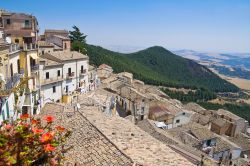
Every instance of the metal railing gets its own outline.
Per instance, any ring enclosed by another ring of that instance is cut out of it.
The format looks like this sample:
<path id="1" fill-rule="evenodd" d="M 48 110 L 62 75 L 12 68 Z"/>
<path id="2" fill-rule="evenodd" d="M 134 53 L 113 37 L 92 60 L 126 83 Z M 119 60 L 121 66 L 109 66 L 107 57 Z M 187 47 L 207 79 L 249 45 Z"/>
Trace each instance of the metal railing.
<path id="1" fill-rule="evenodd" d="M 12 77 L 6 78 L 6 82 L 5 86 L 6 90 L 9 90 L 16 86 L 20 83 L 20 80 L 23 75 L 21 74 L 15 73 Z"/>
<path id="2" fill-rule="evenodd" d="M 70 72 L 72 73 L 67 73 L 66 76 L 66 78 L 71 78 L 75 77 L 75 72 Z"/>
<path id="3" fill-rule="evenodd" d="M 58 82 L 63 80 L 63 78 L 61 77 L 53 77 L 55 78 L 45 79 L 41 80 L 41 85 L 44 85 L 53 83 Z"/>
<path id="4" fill-rule="evenodd" d="M 37 45 L 34 43 L 28 43 L 30 44 L 24 43 L 23 45 L 23 49 L 24 51 L 33 50 L 37 49 Z"/>
<path id="5" fill-rule="evenodd" d="M 88 72 L 87 71 L 85 68 L 84 70 L 80 70 L 80 75 L 84 75 Z"/>
<path id="6" fill-rule="evenodd" d="M 34 64 L 36 65 L 31 66 L 31 71 L 35 71 L 39 70 L 39 64 Z"/>

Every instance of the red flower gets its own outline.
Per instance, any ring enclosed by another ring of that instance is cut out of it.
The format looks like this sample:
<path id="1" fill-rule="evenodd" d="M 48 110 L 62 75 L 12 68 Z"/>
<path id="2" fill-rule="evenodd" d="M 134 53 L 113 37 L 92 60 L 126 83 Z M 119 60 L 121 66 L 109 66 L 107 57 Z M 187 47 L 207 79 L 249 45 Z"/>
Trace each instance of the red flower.
<path id="1" fill-rule="evenodd" d="M 20 119 L 25 120 L 28 118 L 29 118 L 29 114 L 22 114 L 20 117 Z"/>
<path id="2" fill-rule="evenodd" d="M 42 133 L 44 130 L 43 129 L 33 128 L 32 129 L 33 133 L 36 134 Z"/>
<path id="3" fill-rule="evenodd" d="M 52 116 L 45 116 L 45 118 L 44 118 L 47 122 L 48 123 L 52 123 L 54 121 L 54 117 Z"/>
<path id="4" fill-rule="evenodd" d="M 65 130 L 65 128 L 61 126 L 56 126 L 55 128 L 60 132 L 66 131 Z"/>
<path id="5" fill-rule="evenodd" d="M 49 141 L 53 139 L 54 134 L 50 132 L 46 132 L 48 133 L 43 134 L 41 140 L 42 143 Z"/>
<path id="6" fill-rule="evenodd" d="M 12 125 L 8 124 L 6 124 L 5 127 L 5 129 L 10 130 L 12 127 Z"/>
<path id="7" fill-rule="evenodd" d="M 55 146 L 54 148 L 51 144 L 46 144 L 44 147 L 45 151 L 47 152 L 54 151 L 55 150 Z"/>
<path id="8" fill-rule="evenodd" d="M 31 122 L 33 125 L 38 124 L 38 121 L 34 119 L 33 118 Z"/>

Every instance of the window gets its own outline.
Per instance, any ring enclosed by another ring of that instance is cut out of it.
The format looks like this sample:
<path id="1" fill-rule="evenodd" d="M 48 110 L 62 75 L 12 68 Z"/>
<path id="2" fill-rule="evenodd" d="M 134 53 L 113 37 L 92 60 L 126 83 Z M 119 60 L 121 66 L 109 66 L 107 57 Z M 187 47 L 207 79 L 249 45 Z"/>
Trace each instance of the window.
<path id="1" fill-rule="evenodd" d="M 68 86 L 66 86 L 66 93 L 68 93 L 69 89 L 68 90 Z"/>
<path id="2" fill-rule="evenodd" d="M 6 19 L 6 22 L 9 26 L 10 24 L 10 19 Z"/>
<path id="3" fill-rule="evenodd" d="M 70 75 L 71 71 L 71 68 L 68 68 L 68 72 Z"/>
<path id="4" fill-rule="evenodd" d="M 42 50 L 42 55 L 44 55 L 44 50 Z"/>
<path id="5" fill-rule="evenodd" d="M 56 86 L 53 86 L 53 93 L 57 92 L 56 91 Z"/>
<path id="6" fill-rule="evenodd" d="M 60 74 L 60 70 L 57 71 L 57 75 L 59 78 Z"/>
<path id="7" fill-rule="evenodd" d="M 67 47 L 67 43 L 64 43 L 64 48 L 66 51 Z"/>
<path id="8" fill-rule="evenodd" d="M 49 79 L 49 72 L 46 72 L 46 79 Z"/>
<path id="9" fill-rule="evenodd" d="M 17 43 L 19 43 L 19 39 L 15 39 L 15 43 L 19 44 Z"/>
<path id="10" fill-rule="evenodd" d="M 29 20 L 25 20 L 25 27 L 29 27 L 30 25 L 30 21 Z"/>
<path id="11" fill-rule="evenodd" d="M 83 64 L 81 67 L 81 73 L 83 73 Z"/>
<path id="12" fill-rule="evenodd" d="M 11 74 L 10 72 L 12 78 L 13 76 L 13 64 L 10 64 L 10 70 Z"/>
<path id="13" fill-rule="evenodd" d="M 180 123 L 180 122 L 179 118 L 177 121 L 176 119 L 176 123 Z"/>

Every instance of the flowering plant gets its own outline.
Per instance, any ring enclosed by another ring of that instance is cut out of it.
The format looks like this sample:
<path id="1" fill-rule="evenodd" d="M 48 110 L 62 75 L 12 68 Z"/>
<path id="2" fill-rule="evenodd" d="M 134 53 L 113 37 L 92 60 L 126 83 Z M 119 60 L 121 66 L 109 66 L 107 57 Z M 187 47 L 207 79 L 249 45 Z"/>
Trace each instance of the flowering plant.
<path id="1" fill-rule="evenodd" d="M 67 149 L 64 149 L 64 144 L 68 136 L 72 133 L 61 126 L 53 126 L 54 117 L 50 116 L 45 116 L 44 119 L 36 119 L 31 117 L 27 114 L 23 114 L 19 119 L 12 123 L 8 122 L 3 123 L 0 129 L 0 165 L 40 165 L 46 163 L 52 165 L 60 165 L 60 163 L 63 158 L 63 153 L 65 153 Z"/>

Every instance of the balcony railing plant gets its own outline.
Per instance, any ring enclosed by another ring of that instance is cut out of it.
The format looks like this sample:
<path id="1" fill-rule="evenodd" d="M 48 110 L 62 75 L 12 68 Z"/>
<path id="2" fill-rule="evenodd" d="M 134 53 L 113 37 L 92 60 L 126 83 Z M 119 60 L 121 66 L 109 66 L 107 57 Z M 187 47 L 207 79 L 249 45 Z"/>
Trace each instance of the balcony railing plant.
<path id="1" fill-rule="evenodd" d="M 24 51 L 33 50 L 37 49 L 37 45 L 34 43 L 28 43 L 30 44 L 24 43 L 23 48 Z"/>
<path id="2" fill-rule="evenodd" d="M 55 77 L 53 78 L 45 79 L 41 80 L 41 84 L 44 85 L 56 82 L 61 81 L 64 79 L 61 77 Z"/>
<path id="3" fill-rule="evenodd" d="M 66 78 L 71 78 L 75 77 L 75 72 L 70 72 L 72 73 L 67 73 Z"/>
<path id="4" fill-rule="evenodd" d="M 84 70 L 80 70 L 80 75 L 85 75 L 87 72 L 85 68 Z"/>

